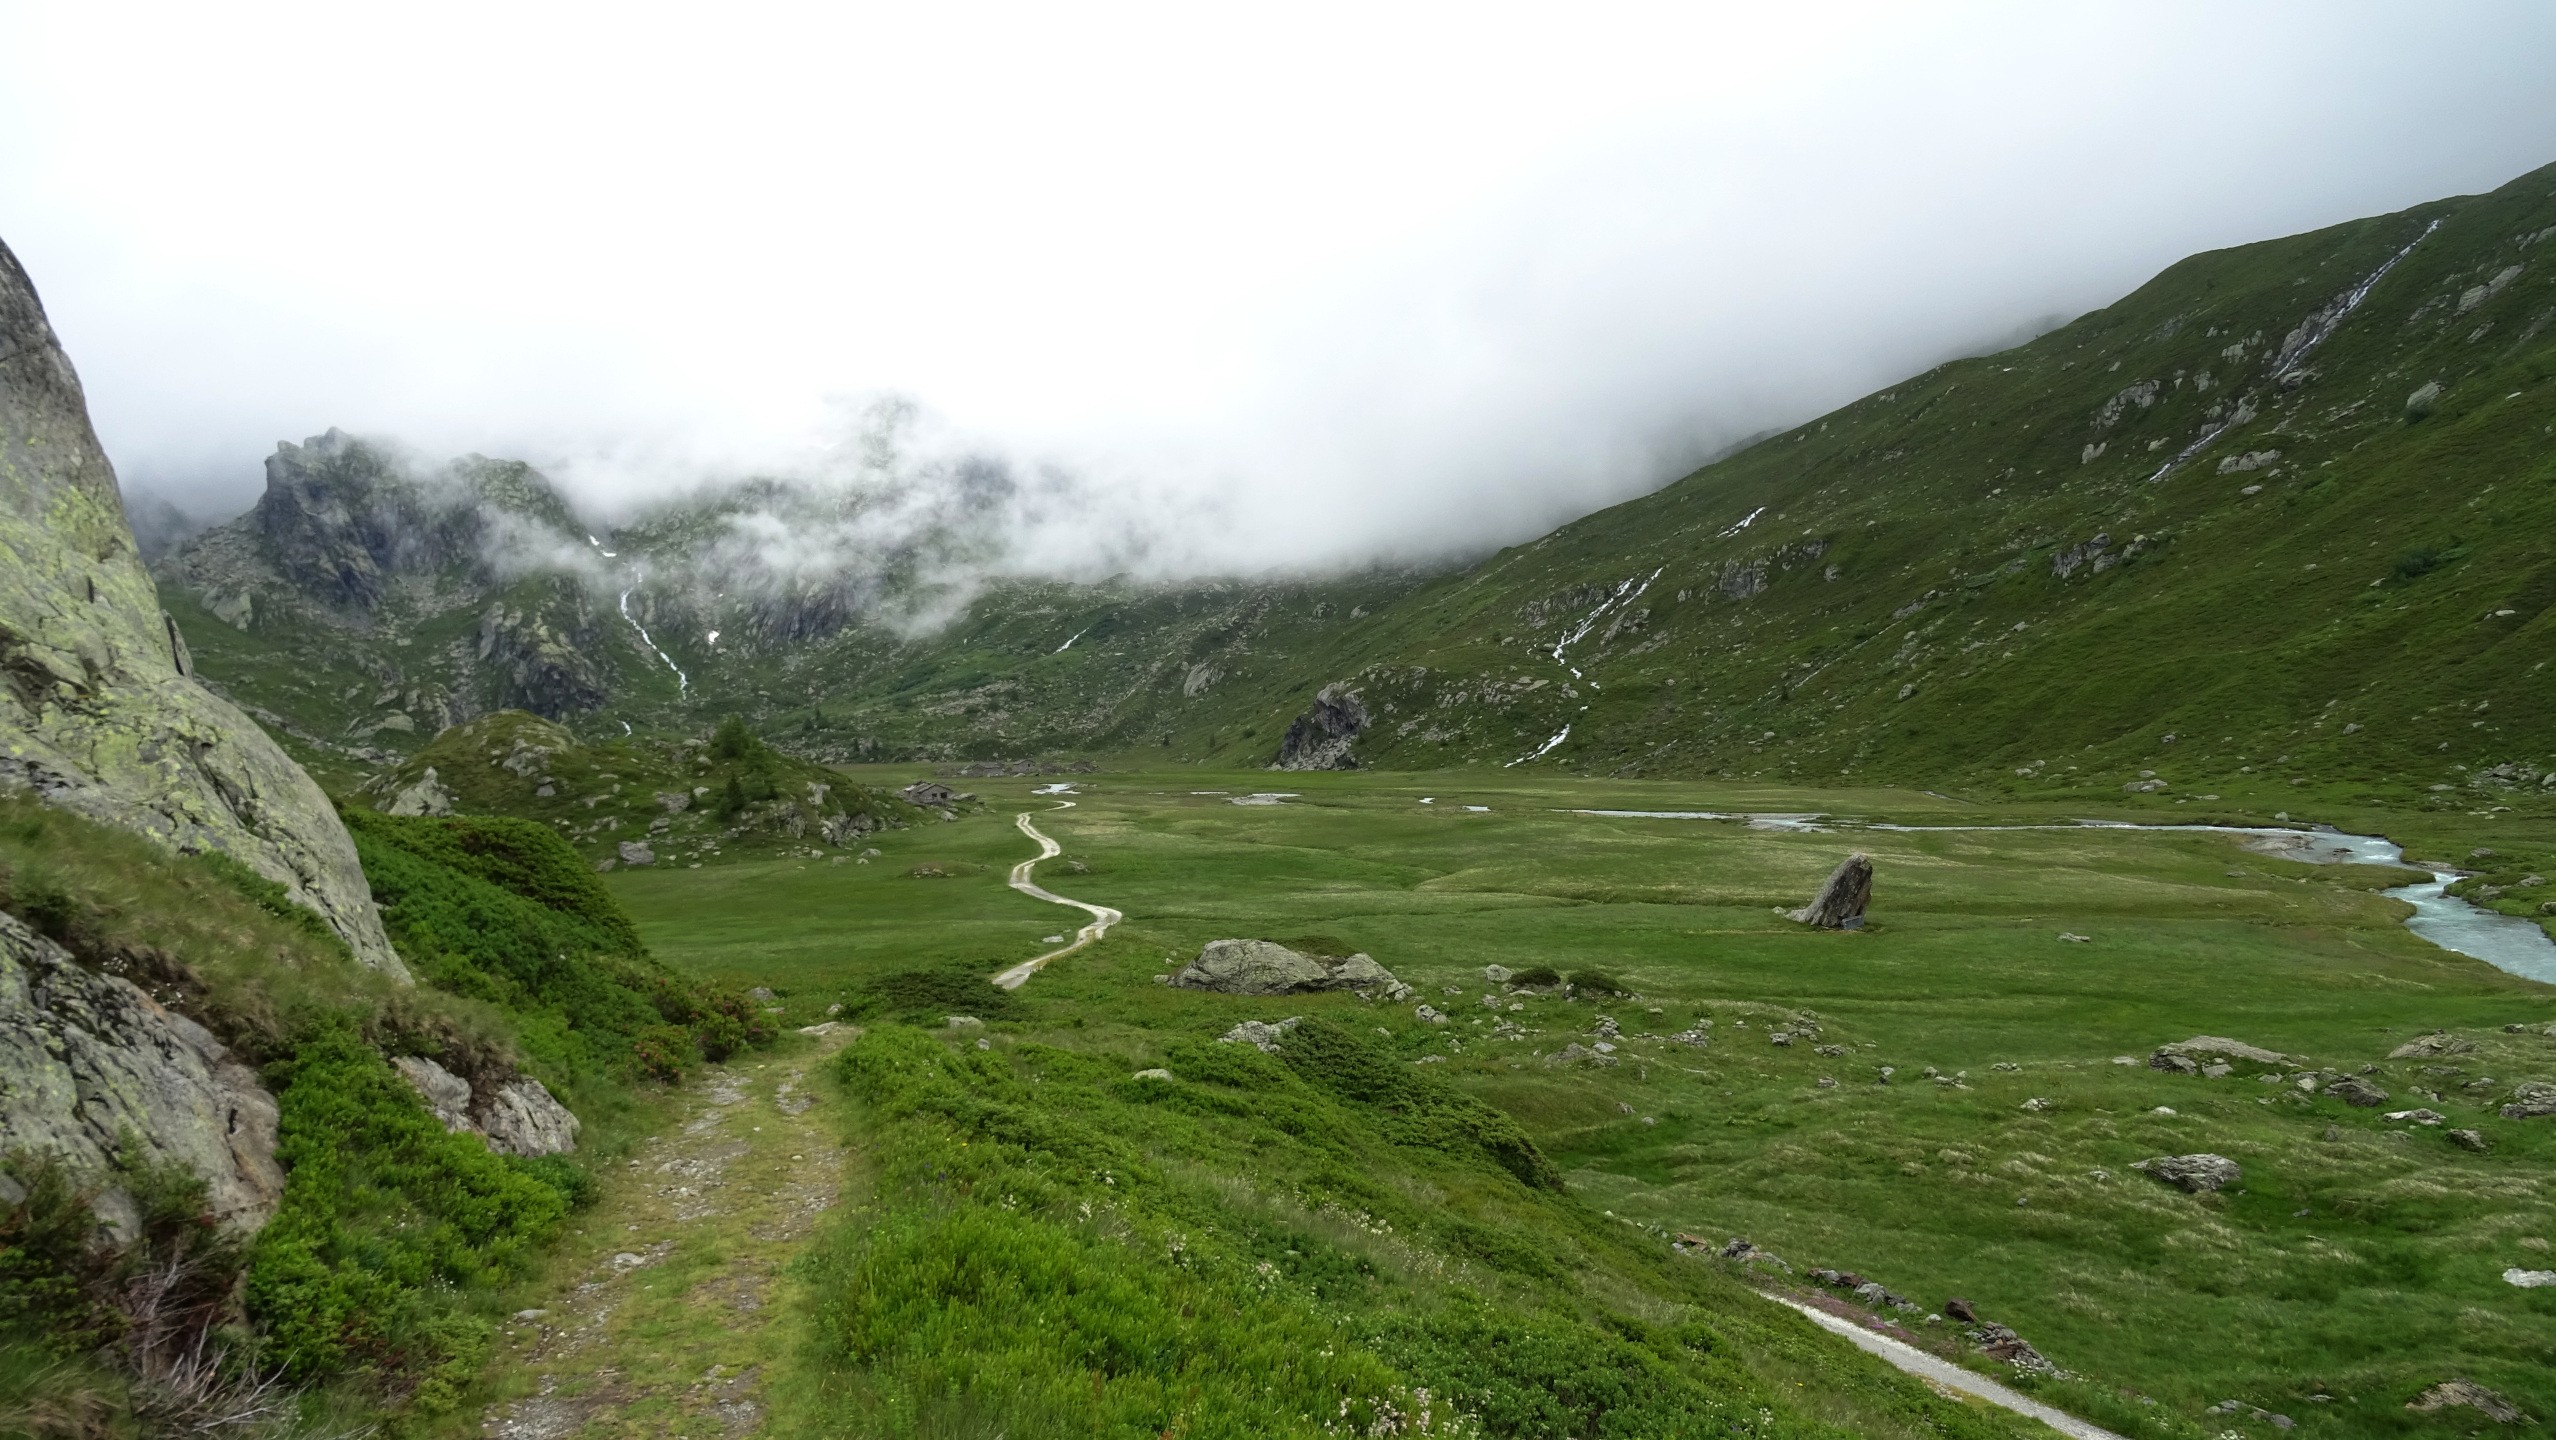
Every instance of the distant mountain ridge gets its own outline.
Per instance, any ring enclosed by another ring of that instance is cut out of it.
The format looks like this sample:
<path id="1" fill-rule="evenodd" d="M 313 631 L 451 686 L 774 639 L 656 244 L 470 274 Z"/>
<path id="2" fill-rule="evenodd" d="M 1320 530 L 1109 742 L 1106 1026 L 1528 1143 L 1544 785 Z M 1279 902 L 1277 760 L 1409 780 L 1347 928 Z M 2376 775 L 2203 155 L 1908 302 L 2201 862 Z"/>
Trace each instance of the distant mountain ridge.
<path id="1" fill-rule="evenodd" d="M 1162 758 L 1269 764 L 1304 726 L 1287 762 L 1422 768 L 1524 764 L 1626 774 L 1989 780 L 2025 788 L 2331 783 L 2403 793 L 2544 784 L 2556 761 L 2542 660 L 2556 576 L 2556 166 L 2474 196 L 2185 259 L 2124 299 L 2006 352 L 1942 365 L 1531 543 L 1444 573 L 1152 585 L 994 581 L 972 597 L 926 593 L 986 543 L 962 505 L 926 516 L 843 570 L 784 571 L 742 540 L 746 520 L 791 534 L 859 524 L 862 492 L 743 491 L 590 537 L 537 474 L 513 466 L 517 543 L 504 564 L 475 561 L 451 512 L 385 506 L 354 441 L 290 467 L 253 514 L 189 543 L 161 571 L 229 632 L 198 643 L 205 671 L 313 734 L 405 751 L 440 724 L 511 704 L 575 725 L 696 727 L 727 710 L 816 757 L 949 759 L 1142 750 Z M 272 549 L 254 584 L 239 536 L 252 520 Z M 912 623 L 937 604 L 957 614 L 938 629 Z"/>

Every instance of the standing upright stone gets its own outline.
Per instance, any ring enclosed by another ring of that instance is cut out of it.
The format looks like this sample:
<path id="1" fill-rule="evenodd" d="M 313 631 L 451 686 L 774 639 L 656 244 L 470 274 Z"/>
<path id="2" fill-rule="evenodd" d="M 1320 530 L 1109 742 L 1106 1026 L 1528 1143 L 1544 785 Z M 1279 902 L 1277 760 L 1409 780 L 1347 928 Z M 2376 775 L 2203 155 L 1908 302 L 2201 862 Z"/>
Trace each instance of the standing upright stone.
<path id="1" fill-rule="evenodd" d="M 331 925 L 361 961 L 405 980 L 408 974 L 388 941 L 350 838 L 323 791 L 254 722 L 197 682 L 177 625 L 162 609 L 124 513 L 116 477 L 91 427 L 79 381 L 16 257 L 0 244 L 0 789 L 31 789 L 47 802 L 186 852 L 222 850 L 274 881 Z"/>
<path id="2" fill-rule="evenodd" d="M 1871 894 L 1873 872 L 1870 857 L 1859 852 L 1850 855 L 1829 876 L 1808 906 L 1788 913 L 1790 919 L 1819 928 L 1840 929 L 1860 929 Z"/>

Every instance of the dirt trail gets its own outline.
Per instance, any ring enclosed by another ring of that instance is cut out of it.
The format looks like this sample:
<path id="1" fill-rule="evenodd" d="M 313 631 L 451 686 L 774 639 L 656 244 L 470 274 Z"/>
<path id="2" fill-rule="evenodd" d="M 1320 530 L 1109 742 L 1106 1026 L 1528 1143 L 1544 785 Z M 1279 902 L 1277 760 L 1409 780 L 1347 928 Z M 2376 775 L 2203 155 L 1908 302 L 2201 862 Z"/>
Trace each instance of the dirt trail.
<path id="1" fill-rule="evenodd" d="M 1009 887 L 1040 900 L 1085 911 L 1095 918 L 1078 930 L 1072 943 L 1009 968 L 992 977 L 992 984 L 1008 990 L 1018 989 L 1032 975 L 1051 962 L 1099 940 L 1111 926 L 1123 920 L 1123 913 L 1116 909 L 1068 898 L 1051 892 L 1035 884 L 1031 875 L 1037 863 L 1061 854 L 1061 847 L 1035 827 L 1028 812 L 1021 812 L 1016 819 L 1017 828 L 1040 846 L 1040 854 L 1014 865 L 1008 881 Z M 1073 807 L 1073 801 L 1059 801 L 1058 809 Z"/>
<path id="2" fill-rule="evenodd" d="M 706 1069 L 681 1099 L 666 1131 L 646 1141 L 603 1201 L 580 1217 L 554 1262 L 550 1300 L 510 1323 L 489 1374 L 502 1399 L 484 1412 L 480 1429 L 491 1440 L 550 1440 L 641 1435 L 730 1440 L 763 1430 L 767 1372 L 787 1348 L 779 1327 L 788 1309 L 784 1267 L 836 1199 L 845 1163 L 837 1126 L 817 1110 L 811 1078 L 827 1056 L 858 1032 L 845 1025 L 821 1035 L 812 1053 Z"/>

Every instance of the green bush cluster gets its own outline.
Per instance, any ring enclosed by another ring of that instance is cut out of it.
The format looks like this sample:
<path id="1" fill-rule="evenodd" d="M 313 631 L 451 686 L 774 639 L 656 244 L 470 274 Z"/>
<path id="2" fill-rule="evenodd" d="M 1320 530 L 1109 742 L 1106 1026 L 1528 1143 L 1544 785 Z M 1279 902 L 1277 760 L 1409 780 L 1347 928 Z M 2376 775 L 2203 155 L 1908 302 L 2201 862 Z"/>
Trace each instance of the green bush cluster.
<path id="1" fill-rule="evenodd" d="M 487 1326 L 450 1303 L 450 1292 L 510 1279 L 559 1225 L 584 1187 L 561 1176 L 561 1167 L 497 1156 L 477 1134 L 446 1132 L 378 1051 L 347 1026 L 307 1037 L 292 1060 L 274 1068 L 281 1109 L 279 1159 L 289 1171 L 283 1202 L 255 1242 L 245 1290 L 248 1314 L 266 1338 L 267 1358 L 297 1380 L 368 1371 L 387 1389 L 415 1389 L 430 1408 L 464 1382 L 486 1351 Z"/>
<path id="2" fill-rule="evenodd" d="M 631 1071 L 670 1081 L 706 1058 L 715 1061 L 771 1036 L 770 1024 L 739 994 L 682 978 L 647 956 L 630 922 L 573 849 L 536 822 L 504 817 L 404 818 L 352 809 L 345 815 L 393 942 L 426 983 L 524 1015 L 553 1018 L 558 1024 L 526 1026 L 523 1038 L 545 1059 L 573 1070 Z"/>
<path id="3" fill-rule="evenodd" d="M 1479 1155 L 1529 1186 L 1558 1191 L 1563 1188 L 1560 1174 L 1515 1121 L 1505 1113 L 1423 1072 L 1340 1026 L 1319 1018 L 1306 1018 L 1292 1031 L 1279 1052 L 1287 1067 L 1334 1098 L 1369 1108 L 1380 1133 L 1392 1142 L 1457 1156 Z"/>

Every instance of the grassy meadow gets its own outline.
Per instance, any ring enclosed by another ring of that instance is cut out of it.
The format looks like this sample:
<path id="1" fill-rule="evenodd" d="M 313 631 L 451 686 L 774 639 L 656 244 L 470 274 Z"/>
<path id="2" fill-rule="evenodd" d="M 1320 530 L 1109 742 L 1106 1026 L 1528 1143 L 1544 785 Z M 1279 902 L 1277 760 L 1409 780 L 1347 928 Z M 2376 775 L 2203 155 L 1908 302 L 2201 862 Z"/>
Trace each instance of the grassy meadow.
<path id="1" fill-rule="evenodd" d="M 1728 1415 L 1595 1407 L 1538 1419 L 1463 1359 L 1605 1340 L 1640 1353 L 1571 1364 L 1624 1377 L 1661 1368 L 1766 1414 L 1761 1433 L 1930 1434 L 2007 1422 L 1885 1376 L 1735 1288 L 1734 1279 L 1797 1285 L 1814 1265 L 1856 1271 L 1921 1304 L 1908 1328 L 1957 1350 L 1951 1327 L 1919 1318 L 1959 1294 L 2076 1377 L 2018 1382 L 2095 1421 L 2135 1435 L 2274 1434 L 2261 1416 L 2204 1411 L 2232 1397 L 2323 1435 L 2467 1433 L 2475 1412 L 2409 1413 L 2407 1399 L 2460 1376 L 2556 1415 L 2556 1292 L 2505 1285 L 2505 1267 L 2550 1267 L 2549 1122 L 2499 1119 L 2513 1082 L 2556 1077 L 2555 1022 L 2556 991 L 2436 949 L 2402 928 L 2391 868 L 2302 866 L 2197 833 L 1782 831 L 1709 820 L 1597 817 L 1581 809 L 1809 811 L 1911 824 L 2041 824 L 2095 811 L 1976 806 L 1920 793 L 1463 776 L 1198 774 L 1094 775 L 1062 809 L 1021 781 L 973 781 L 987 809 L 883 836 L 871 863 L 762 858 L 605 878 L 659 958 L 711 981 L 773 987 L 797 1024 L 897 973 L 995 969 L 1038 953 L 1078 918 L 1005 889 L 1023 808 L 1066 848 L 1040 881 L 1128 913 L 1106 942 L 1052 966 L 1008 1004 L 988 990 L 983 1032 L 872 1024 L 841 1072 L 873 1183 L 806 1262 L 820 1298 L 801 1417 L 811 1432 L 1113 1433 L 1294 1431 L 1230 1408 L 1255 1386 L 1341 1397 L 1335 1425 L 1430 1387 L 1496 1435 L 1725 1433 Z M 1452 1020 L 1344 995 L 1255 1000 L 1167 989 L 1156 978 L 1224 935 L 1371 953 Z M 2145 1068 L 2158 1044 L 2223 1035 L 2295 1057 L 2275 1072 L 2363 1070 L 2393 1098 L 2363 1110 L 2240 1070 L 2213 1080 Z M 2396 816 L 2389 823 L 2415 854 L 2537 853 L 2556 829 L 2532 819 Z M 1873 924 L 1859 934 L 1811 933 L 1781 918 L 1851 849 L 1875 857 Z M 2147 1157 L 2205 1151 L 2237 1159 L 2245 1179 L 2221 1196 L 2189 1197 L 2130 1168 Z M 1487 995 L 1486 964 L 1603 972 L 1631 996 Z M 1292 1335 L 1330 1359 L 1282 1385 L 1245 1361 L 1207 1363 L 1238 1333 Z M 1240 1019 L 1331 1021 L 1303 1056 L 1204 1045 Z M 1790 1263 L 1792 1275 L 1674 1256 L 1674 1233 L 1750 1238 Z M 1136 1360 L 1097 1362 L 1078 1345 L 1169 1304 Z M 1503 1172 L 1507 1124 L 1563 1182 L 1560 1193 Z M 1545 1063 L 1613 1017 L 1617 1065 Z M 1464 1338 L 1486 1316 L 1565 1316 L 1550 1336 Z M 971 1274 L 958 1255 L 1036 1257 L 1042 1281 Z M 2391 1049 L 2439 1028 L 2468 1043 L 2463 1053 L 2391 1062 Z M 896 1307 L 983 1283 L 979 1330 L 962 1304 Z M 1106 1276 L 1132 1286 L 1125 1306 L 1077 1310 Z M 2382 1118 L 2417 1105 L 2448 1117 L 2436 1128 Z M 1278 806 L 1230 803 L 1264 788 L 1302 792 Z M 1004 1310 L 1045 1315 L 1029 1342 Z M 2482 1132 L 2482 1154 L 2452 1144 L 2451 1128 Z M 1685 1394 L 1656 1376 L 1626 1393 Z"/>

